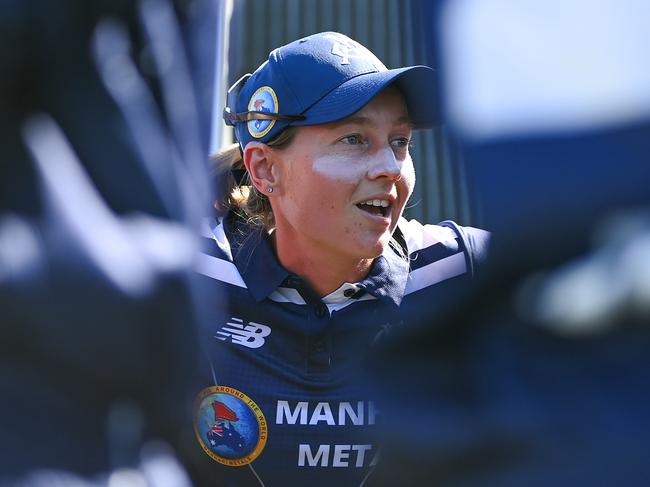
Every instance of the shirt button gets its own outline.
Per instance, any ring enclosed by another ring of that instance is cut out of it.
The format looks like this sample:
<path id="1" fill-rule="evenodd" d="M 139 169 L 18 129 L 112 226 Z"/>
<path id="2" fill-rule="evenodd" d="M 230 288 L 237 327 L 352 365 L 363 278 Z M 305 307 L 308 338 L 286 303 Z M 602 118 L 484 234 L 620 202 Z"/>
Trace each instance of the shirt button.
<path id="1" fill-rule="evenodd" d="M 323 303 L 321 303 L 316 307 L 315 312 L 316 316 L 321 319 L 328 315 L 328 311 L 327 306 Z"/>
<path id="2" fill-rule="evenodd" d="M 357 291 L 353 288 L 347 288 L 343 293 L 345 297 L 352 297 L 356 292 Z"/>

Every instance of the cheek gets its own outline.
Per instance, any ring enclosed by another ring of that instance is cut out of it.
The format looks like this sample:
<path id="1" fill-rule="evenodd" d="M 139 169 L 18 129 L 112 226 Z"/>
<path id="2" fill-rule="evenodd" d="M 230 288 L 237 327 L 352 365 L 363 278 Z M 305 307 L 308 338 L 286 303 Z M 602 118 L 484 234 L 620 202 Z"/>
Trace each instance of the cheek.
<path id="1" fill-rule="evenodd" d="M 401 176 L 402 189 L 409 197 L 413 191 L 415 184 L 416 179 L 414 167 L 412 161 L 410 157 L 404 162 L 401 173 L 402 177 Z"/>
<path id="2" fill-rule="evenodd" d="M 366 170 L 364 164 L 360 164 L 359 161 L 352 160 L 348 157 L 324 156 L 314 160 L 312 167 L 313 171 L 323 179 L 343 183 L 354 184 L 362 178 Z"/>
<path id="3" fill-rule="evenodd" d="M 341 189 L 342 183 L 336 179 L 324 177 L 319 173 L 312 171 L 302 171 L 293 178 L 291 182 L 291 190 L 288 196 L 289 204 L 293 207 L 291 211 L 302 218 L 309 218 L 314 219 L 314 215 L 319 215 L 320 219 L 326 218 L 340 206 L 337 197 Z"/>

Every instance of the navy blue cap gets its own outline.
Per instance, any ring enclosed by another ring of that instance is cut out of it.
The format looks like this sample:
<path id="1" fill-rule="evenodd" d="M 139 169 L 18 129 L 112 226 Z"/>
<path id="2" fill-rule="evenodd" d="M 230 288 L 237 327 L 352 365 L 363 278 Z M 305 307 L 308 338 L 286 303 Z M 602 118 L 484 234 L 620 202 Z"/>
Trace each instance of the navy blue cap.
<path id="1" fill-rule="evenodd" d="M 224 116 L 226 123 L 235 127 L 236 137 L 243 149 L 248 142 L 255 140 L 265 142 L 273 138 L 289 125 L 298 126 L 324 124 L 342 119 L 358 111 L 393 81 L 405 97 L 409 115 L 415 128 L 429 128 L 438 123 L 438 110 L 436 106 L 434 93 L 436 78 L 434 71 L 427 66 L 413 66 L 389 70 L 378 58 L 362 45 L 342 34 L 333 32 L 323 32 L 303 38 L 276 49 L 270 53 L 269 58 L 253 74 L 242 77 L 229 91 Z"/>

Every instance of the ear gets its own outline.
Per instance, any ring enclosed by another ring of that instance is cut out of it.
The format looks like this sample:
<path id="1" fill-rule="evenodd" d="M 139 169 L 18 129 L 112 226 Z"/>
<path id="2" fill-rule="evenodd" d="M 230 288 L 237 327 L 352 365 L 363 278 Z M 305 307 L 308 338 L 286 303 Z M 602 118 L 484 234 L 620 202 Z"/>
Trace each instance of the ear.
<path id="1" fill-rule="evenodd" d="M 278 181 L 276 164 L 272 149 L 267 145 L 261 142 L 251 141 L 246 145 L 243 156 L 245 166 L 251 178 L 253 184 L 261 193 L 266 194 L 268 189 L 276 186 Z"/>

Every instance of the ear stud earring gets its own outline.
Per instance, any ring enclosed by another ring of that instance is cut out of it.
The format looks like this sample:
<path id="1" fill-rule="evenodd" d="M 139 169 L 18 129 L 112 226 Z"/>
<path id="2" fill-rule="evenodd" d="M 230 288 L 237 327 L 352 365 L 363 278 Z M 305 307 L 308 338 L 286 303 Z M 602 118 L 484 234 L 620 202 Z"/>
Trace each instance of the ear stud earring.
<path id="1" fill-rule="evenodd" d="M 268 187 L 267 190 L 268 193 L 273 193 L 274 190 L 273 187 Z"/>

